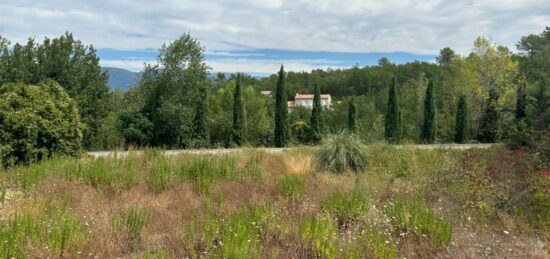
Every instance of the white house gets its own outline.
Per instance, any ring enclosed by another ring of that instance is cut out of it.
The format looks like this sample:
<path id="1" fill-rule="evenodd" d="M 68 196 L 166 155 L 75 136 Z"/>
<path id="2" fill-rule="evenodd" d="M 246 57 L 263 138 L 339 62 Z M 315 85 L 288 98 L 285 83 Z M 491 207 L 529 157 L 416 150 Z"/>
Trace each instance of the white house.
<path id="1" fill-rule="evenodd" d="M 272 91 L 262 91 L 259 93 L 263 96 L 268 97 L 272 97 Z"/>
<path id="2" fill-rule="evenodd" d="M 313 103 L 314 95 L 310 94 L 296 94 L 294 101 L 292 104 L 289 101 L 289 108 L 294 108 L 292 107 L 300 106 L 308 108 L 313 108 Z M 320 95 L 321 99 L 321 103 L 324 108 L 329 108 L 331 105 L 331 95 L 329 94 L 322 94 Z"/>

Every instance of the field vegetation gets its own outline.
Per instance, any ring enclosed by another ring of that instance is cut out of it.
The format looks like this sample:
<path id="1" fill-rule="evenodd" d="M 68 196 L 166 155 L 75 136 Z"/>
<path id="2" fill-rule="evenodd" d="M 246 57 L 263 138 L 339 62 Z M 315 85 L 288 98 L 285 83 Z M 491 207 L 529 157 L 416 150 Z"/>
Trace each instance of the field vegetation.
<path id="1" fill-rule="evenodd" d="M 0 258 L 115 258 L 405 258 L 434 258 L 510 257 L 545 258 L 550 257 L 550 177 L 539 155 L 500 147 L 481 150 L 460 150 L 400 148 L 384 144 L 374 144 L 367 147 L 361 146 L 366 165 L 334 174 L 317 165 L 319 152 L 328 152 L 310 148 L 295 148 L 279 153 L 267 153 L 251 149 L 222 155 L 164 155 L 161 150 L 153 149 L 126 157 L 92 158 L 54 158 L 25 166 L 15 166 L 0 172 Z"/>

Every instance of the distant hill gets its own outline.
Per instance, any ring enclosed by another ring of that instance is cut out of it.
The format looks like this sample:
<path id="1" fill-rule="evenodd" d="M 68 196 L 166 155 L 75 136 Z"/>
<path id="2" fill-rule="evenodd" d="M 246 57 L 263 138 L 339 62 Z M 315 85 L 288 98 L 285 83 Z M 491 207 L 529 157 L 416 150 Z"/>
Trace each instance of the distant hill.
<path id="1" fill-rule="evenodd" d="M 102 71 L 106 71 L 109 76 L 108 84 L 111 90 L 120 89 L 126 91 L 132 86 L 136 85 L 140 78 L 142 74 L 141 72 L 134 72 L 119 68 L 109 67 L 102 67 Z"/>
<path id="2" fill-rule="evenodd" d="M 126 91 L 131 87 L 136 85 L 142 76 L 142 72 L 133 72 L 125 69 L 112 67 L 101 67 L 102 71 L 106 71 L 109 76 L 108 84 L 111 90 L 120 89 Z M 250 74 L 253 78 L 257 79 L 261 79 L 270 75 L 268 74 Z M 216 77 L 217 72 L 209 71 L 208 78 L 212 79 Z M 230 77 L 232 73 L 224 73 L 227 79 Z"/>

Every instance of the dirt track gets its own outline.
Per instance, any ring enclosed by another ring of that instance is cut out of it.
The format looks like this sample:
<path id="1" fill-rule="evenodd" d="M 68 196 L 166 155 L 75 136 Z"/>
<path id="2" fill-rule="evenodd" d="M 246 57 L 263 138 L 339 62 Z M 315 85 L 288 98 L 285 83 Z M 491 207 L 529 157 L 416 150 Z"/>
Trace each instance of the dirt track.
<path id="1" fill-rule="evenodd" d="M 232 149 L 199 149 L 177 150 L 168 150 L 164 151 L 165 155 L 192 154 L 203 154 L 218 155 L 247 150 L 255 150 L 274 153 L 282 152 L 291 148 L 236 148 Z M 459 150 L 476 148 L 485 149 L 499 144 L 431 144 L 429 145 L 395 145 L 396 148 L 405 148 L 428 149 L 461 149 Z M 110 157 L 114 156 L 121 157 L 125 157 L 131 154 L 139 154 L 144 151 L 95 151 L 93 152 L 87 152 L 88 155 L 95 158 L 102 157 Z"/>

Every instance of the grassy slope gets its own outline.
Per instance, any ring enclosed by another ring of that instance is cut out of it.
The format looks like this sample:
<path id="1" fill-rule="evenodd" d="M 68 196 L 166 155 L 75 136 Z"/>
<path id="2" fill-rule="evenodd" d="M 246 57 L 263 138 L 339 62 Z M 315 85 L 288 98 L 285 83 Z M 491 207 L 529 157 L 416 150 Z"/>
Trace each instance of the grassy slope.
<path id="1" fill-rule="evenodd" d="M 496 148 L 485 150 L 439 150 L 397 149 L 384 145 L 369 146 L 369 162 L 365 174 L 358 176 L 352 174 L 336 175 L 312 173 L 312 150 L 298 149 L 277 154 L 259 153 L 251 151 L 220 156 L 188 155 L 166 157 L 151 149 L 141 156 L 122 159 L 84 159 L 78 160 L 58 159 L 25 168 L 15 168 L 0 173 L 0 257 L 98 257 L 131 256 L 157 258 L 172 257 L 211 257 L 242 258 L 248 257 L 295 258 L 313 257 L 338 258 L 376 257 L 380 258 L 419 257 L 470 258 L 482 256 L 548 258 L 550 254 L 548 243 L 550 235 L 550 179 L 542 174 L 539 160 L 522 152 Z"/>

